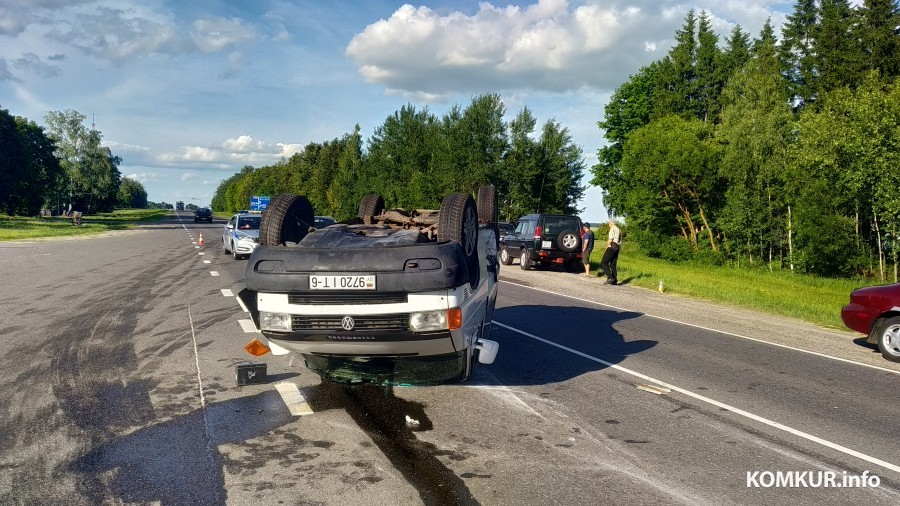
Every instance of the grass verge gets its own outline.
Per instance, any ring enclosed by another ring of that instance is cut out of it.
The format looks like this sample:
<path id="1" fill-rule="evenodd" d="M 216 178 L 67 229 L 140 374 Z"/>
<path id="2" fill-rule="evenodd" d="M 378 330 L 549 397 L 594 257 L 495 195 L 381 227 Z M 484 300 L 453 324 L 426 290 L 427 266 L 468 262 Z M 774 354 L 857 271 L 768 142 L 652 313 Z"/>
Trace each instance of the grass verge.
<path id="1" fill-rule="evenodd" d="M 665 292 L 699 298 L 801 319 L 829 328 L 846 329 L 840 317 L 840 310 L 849 300 L 849 294 L 854 288 L 878 283 L 856 279 L 843 279 L 823 278 L 784 270 L 752 269 L 670 262 L 648 257 L 639 251 L 635 245 L 625 243 L 618 261 L 618 276 L 620 283 L 657 290 L 661 282 Z M 592 267 L 599 272 L 599 266 L 603 250 L 592 254 Z"/>
<path id="2" fill-rule="evenodd" d="M 51 218 L 31 217 L 0 217 L 0 241 L 5 241 L 38 238 L 91 235 L 112 230 L 120 230 L 130 228 L 139 223 L 157 221 L 162 219 L 168 211 L 159 209 L 124 209 L 108 213 L 101 213 L 83 216 L 83 224 L 79 226 L 73 226 L 70 218 L 58 217 Z"/>

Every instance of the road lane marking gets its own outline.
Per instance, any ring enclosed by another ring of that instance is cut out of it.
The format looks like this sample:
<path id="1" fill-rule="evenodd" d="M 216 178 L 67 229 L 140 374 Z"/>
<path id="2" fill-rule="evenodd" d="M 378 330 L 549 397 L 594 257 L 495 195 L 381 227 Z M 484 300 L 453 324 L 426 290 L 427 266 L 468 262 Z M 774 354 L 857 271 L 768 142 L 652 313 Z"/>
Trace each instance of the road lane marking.
<path id="1" fill-rule="evenodd" d="M 230 297 L 234 296 L 233 292 L 229 289 L 221 289 L 221 292 L 223 296 Z"/>
<path id="2" fill-rule="evenodd" d="M 203 263 L 206 264 L 211 264 L 211 261 L 209 260 L 203 260 Z"/>
<path id="3" fill-rule="evenodd" d="M 285 381 L 274 384 L 276 389 L 281 396 L 290 413 L 294 416 L 300 416 L 313 415 L 313 411 L 295 383 Z"/>
<path id="4" fill-rule="evenodd" d="M 252 321 L 248 319 L 239 319 L 238 322 L 242 329 L 246 333 L 256 333 L 257 329 Z"/>
<path id="5" fill-rule="evenodd" d="M 900 375 L 900 371 L 854 361 L 852 360 L 794 347 L 778 343 L 775 343 L 730 332 L 654 315 L 647 313 L 641 313 L 643 316 L 708 331 L 782 348 L 787 349 L 860 366 Z M 517 286 L 554 295 L 609 308 L 620 311 L 635 312 L 632 310 L 573 296 L 563 294 L 544 289 L 524 285 L 507 281 L 503 281 Z"/>
<path id="6" fill-rule="evenodd" d="M 205 252 L 198 252 L 198 255 L 205 255 Z"/>
<path id="7" fill-rule="evenodd" d="M 220 276 L 219 275 L 218 271 L 210 271 L 211 276 L 216 277 Z"/>
<path id="8" fill-rule="evenodd" d="M 199 249 L 201 247 L 199 246 L 194 246 L 195 249 Z"/>
<path id="9" fill-rule="evenodd" d="M 900 474 L 900 465 L 893 464 L 832 442 L 741 409 L 701 395 L 632 370 L 606 361 L 507 325 L 494 320 L 493 323 L 503 328 L 598 363 L 610 368 L 655 384 L 695 399 L 732 412 L 771 427 L 832 449 L 893 471 Z"/>

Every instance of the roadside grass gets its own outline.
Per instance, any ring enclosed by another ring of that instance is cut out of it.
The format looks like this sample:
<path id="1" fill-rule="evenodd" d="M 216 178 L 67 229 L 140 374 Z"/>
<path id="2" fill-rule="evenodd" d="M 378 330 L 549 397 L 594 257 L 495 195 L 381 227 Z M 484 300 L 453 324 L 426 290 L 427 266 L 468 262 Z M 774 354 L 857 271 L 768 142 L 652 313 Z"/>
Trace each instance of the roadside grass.
<path id="1" fill-rule="evenodd" d="M 91 235 L 112 230 L 120 230 L 130 228 L 138 223 L 157 221 L 163 218 L 167 211 L 159 209 L 123 209 L 108 213 L 100 213 L 83 217 L 81 226 L 74 226 L 70 217 L 54 217 L 50 218 L 36 217 L 12 217 L 0 216 L 0 241 L 4 241 L 39 238 Z"/>
<path id="2" fill-rule="evenodd" d="M 624 244 L 618 260 L 618 275 L 620 283 L 657 290 L 661 282 L 665 293 L 689 296 L 796 318 L 811 322 L 827 328 L 846 329 L 840 317 L 840 310 L 849 300 L 850 292 L 856 288 L 877 283 L 860 279 L 844 279 L 824 278 L 782 270 L 770 271 L 764 268 L 751 269 L 704 265 L 687 262 L 675 263 L 645 256 L 634 245 Z M 592 266 L 602 275 L 599 266 L 603 250 L 592 253 Z"/>

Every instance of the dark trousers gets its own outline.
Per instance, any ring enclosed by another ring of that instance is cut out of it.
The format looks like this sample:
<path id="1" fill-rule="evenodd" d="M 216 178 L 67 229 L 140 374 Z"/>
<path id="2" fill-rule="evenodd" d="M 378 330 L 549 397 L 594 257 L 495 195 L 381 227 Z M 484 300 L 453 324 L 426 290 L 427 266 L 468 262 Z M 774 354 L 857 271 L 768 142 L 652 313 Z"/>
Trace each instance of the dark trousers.
<path id="1" fill-rule="evenodd" d="M 616 246 L 606 248 L 601 261 L 600 266 L 607 278 L 612 282 L 617 282 L 617 262 L 620 247 Z"/>

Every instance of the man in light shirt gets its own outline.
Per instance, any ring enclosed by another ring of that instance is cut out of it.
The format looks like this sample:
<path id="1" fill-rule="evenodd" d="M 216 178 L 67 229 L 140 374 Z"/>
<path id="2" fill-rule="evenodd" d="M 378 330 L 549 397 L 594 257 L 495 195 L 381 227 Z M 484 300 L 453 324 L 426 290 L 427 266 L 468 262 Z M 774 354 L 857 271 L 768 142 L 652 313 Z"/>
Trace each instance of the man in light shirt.
<path id="1" fill-rule="evenodd" d="M 609 231 L 607 245 L 602 258 L 600 266 L 607 278 L 604 284 L 617 285 L 617 261 L 621 245 L 621 232 L 613 218 L 608 221 L 609 227 Z"/>

